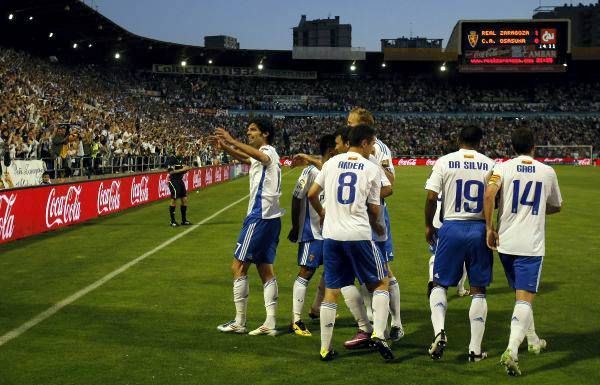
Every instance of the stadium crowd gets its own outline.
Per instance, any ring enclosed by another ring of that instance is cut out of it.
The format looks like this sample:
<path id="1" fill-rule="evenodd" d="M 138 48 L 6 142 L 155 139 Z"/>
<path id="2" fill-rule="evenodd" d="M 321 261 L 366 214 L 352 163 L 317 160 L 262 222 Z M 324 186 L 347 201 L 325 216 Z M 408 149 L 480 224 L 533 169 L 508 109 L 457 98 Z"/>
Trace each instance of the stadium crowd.
<path id="1" fill-rule="evenodd" d="M 136 170 L 146 166 L 158 166 L 178 148 L 192 161 L 208 165 L 220 156 L 208 144 L 208 135 L 221 125 L 240 138 L 245 136 L 247 116 L 234 114 L 235 110 L 306 111 L 306 117 L 291 117 L 275 113 L 280 153 L 286 155 L 302 152 L 314 152 L 317 137 L 345 124 L 345 118 L 332 114 L 360 106 L 383 113 L 395 112 L 444 113 L 462 112 L 539 111 L 600 111 L 600 85 L 588 83 L 566 84 L 560 87 L 545 85 L 533 89 L 519 87 L 479 89 L 472 86 L 421 78 L 382 80 L 285 80 L 171 77 L 139 72 L 135 73 L 91 65 L 71 67 L 36 58 L 25 53 L 0 48 L 0 155 L 5 159 L 44 159 L 49 170 L 62 169 L 68 177 L 76 169 L 86 169 L 88 173 L 100 173 L 108 167 L 113 171 Z M 394 154 L 413 156 L 440 155 L 453 145 L 456 133 L 466 124 L 478 124 L 485 132 L 483 152 L 492 157 L 511 156 L 509 132 L 525 120 L 471 116 L 433 115 L 422 114 L 407 116 L 380 115 L 377 119 L 379 138 L 389 145 Z M 550 115 L 524 121 L 536 131 L 538 144 L 589 145 L 600 148 L 600 119 L 596 117 L 554 117 Z M 310 116 L 311 111 L 330 111 L 331 115 Z"/>

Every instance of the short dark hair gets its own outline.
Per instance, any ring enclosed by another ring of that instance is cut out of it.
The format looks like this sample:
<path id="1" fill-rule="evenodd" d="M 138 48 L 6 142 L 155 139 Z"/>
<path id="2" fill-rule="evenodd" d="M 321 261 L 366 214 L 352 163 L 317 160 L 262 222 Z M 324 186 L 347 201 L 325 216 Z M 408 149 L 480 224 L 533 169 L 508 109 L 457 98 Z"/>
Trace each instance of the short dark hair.
<path id="1" fill-rule="evenodd" d="M 483 135 L 483 133 L 480 127 L 474 125 L 470 125 L 462 128 L 459 134 L 459 142 L 471 146 L 477 146 L 479 145 Z"/>
<path id="2" fill-rule="evenodd" d="M 254 124 L 256 125 L 261 133 L 268 133 L 267 139 L 266 139 L 268 144 L 272 144 L 275 138 L 274 137 L 275 133 L 275 129 L 271 120 L 267 118 L 263 117 L 255 117 L 250 120 L 249 125 Z"/>
<path id="3" fill-rule="evenodd" d="M 335 149 L 336 145 L 335 142 L 336 135 L 328 134 L 326 134 L 320 138 L 319 145 L 320 155 L 323 156 L 330 150 Z"/>
<path id="4" fill-rule="evenodd" d="M 358 125 L 353 127 L 349 129 L 348 139 L 350 146 L 360 146 L 363 140 L 367 140 L 370 141 L 374 139 L 375 135 L 375 131 L 373 127 L 366 125 Z"/>
<path id="5" fill-rule="evenodd" d="M 525 127 L 519 127 L 513 131 L 511 135 L 512 145 L 515 151 L 519 155 L 530 154 L 533 149 L 535 145 L 535 140 L 533 131 L 529 128 Z"/>
<path id="6" fill-rule="evenodd" d="M 348 136 L 350 128 L 349 126 L 340 126 L 335 132 L 335 137 L 340 136 L 342 140 L 344 143 L 348 142 Z"/>

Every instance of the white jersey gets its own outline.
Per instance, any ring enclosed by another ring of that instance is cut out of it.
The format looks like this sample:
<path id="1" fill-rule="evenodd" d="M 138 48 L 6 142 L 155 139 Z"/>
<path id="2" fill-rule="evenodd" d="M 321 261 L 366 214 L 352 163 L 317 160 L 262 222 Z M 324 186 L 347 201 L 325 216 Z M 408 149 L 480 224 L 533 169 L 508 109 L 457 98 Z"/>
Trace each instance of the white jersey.
<path id="1" fill-rule="evenodd" d="M 380 201 L 381 177 L 377 166 L 356 152 L 348 152 L 348 153 L 336 155 L 325 163 L 315 181 L 325 191 L 325 217 L 322 234 L 323 238 L 343 241 L 372 240 L 372 231 L 367 210 L 367 203 L 379 205 Z"/>
<path id="2" fill-rule="evenodd" d="M 383 206 L 385 206 L 385 202 L 383 198 L 381 198 L 380 203 L 382 206 L 379 215 L 377 219 L 377 223 L 382 226 L 385 230 L 385 234 L 380 236 L 373 232 L 373 240 L 378 242 L 382 242 L 386 241 L 388 237 L 386 224 L 385 223 L 385 214 Z M 369 155 L 369 161 L 376 165 L 379 171 L 379 176 L 381 187 L 391 186 L 391 183 L 387 177 L 383 168 L 379 160 L 373 155 Z"/>
<path id="3" fill-rule="evenodd" d="M 378 164 L 385 168 L 395 176 L 395 170 L 393 164 L 393 159 L 392 154 L 388 146 L 380 140 L 376 139 L 374 147 L 374 155 L 376 159 Z"/>
<path id="4" fill-rule="evenodd" d="M 250 197 L 247 214 L 248 217 L 267 219 L 277 218 L 282 216 L 284 212 L 280 209 L 279 200 L 281 193 L 281 173 L 279 161 L 279 157 L 274 147 L 267 145 L 262 145 L 259 150 L 269 156 L 270 160 L 267 164 L 263 164 L 253 158 L 250 158 L 251 163 L 249 172 L 250 180 Z"/>
<path id="5" fill-rule="evenodd" d="M 489 183 L 500 187 L 500 197 L 498 209 L 498 227 L 499 241 L 498 252 L 505 254 L 527 256 L 545 256 L 545 216 L 547 204 L 559 208 L 562 204 L 562 199 L 555 171 L 552 167 L 539 162 L 528 156 L 520 156 L 506 162 L 495 165 Z"/>
<path id="6" fill-rule="evenodd" d="M 438 159 L 426 184 L 425 189 L 443 195 L 443 210 L 442 215 L 444 220 L 484 220 L 483 205 L 485 183 L 490 174 L 494 164 L 493 160 L 474 150 L 459 149 L 461 150 L 448 154 Z"/>
<path id="7" fill-rule="evenodd" d="M 298 242 L 305 242 L 315 240 L 322 240 L 320 224 L 320 218 L 318 214 L 310 204 L 307 197 L 307 194 L 320 171 L 312 165 L 305 168 L 298 179 L 293 193 L 293 197 L 301 200 L 300 207 L 299 229 L 298 238 Z M 324 193 L 320 193 L 320 199 L 322 205 L 324 201 Z"/>

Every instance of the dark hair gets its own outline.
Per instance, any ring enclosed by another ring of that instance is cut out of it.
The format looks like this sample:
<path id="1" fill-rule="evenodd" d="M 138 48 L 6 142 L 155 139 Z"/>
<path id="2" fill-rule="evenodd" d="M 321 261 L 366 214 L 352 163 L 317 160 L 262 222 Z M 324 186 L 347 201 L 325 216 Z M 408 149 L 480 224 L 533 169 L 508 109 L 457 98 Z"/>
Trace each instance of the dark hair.
<path id="1" fill-rule="evenodd" d="M 50 174 L 46 171 L 44 173 L 43 171 L 42 178 L 44 176 L 48 176 L 49 178 Z"/>
<path id="2" fill-rule="evenodd" d="M 327 153 L 327 151 L 335 148 L 336 147 L 335 140 L 336 136 L 331 134 L 326 134 L 328 135 L 325 135 L 320 138 L 319 145 L 320 155 L 323 156 Z"/>
<path id="3" fill-rule="evenodd" d="M 343 144 L 344 143 L 348 142 L 348 136 L 350 128 L 349 126 L 341 126 L 336 130 L 334 134 L 335 135 L 334 140 L 335 138 L 335 137 L 340 136 L 342 140 Z"/>
<path id="4" fill-rule="evenodd" d="M 534 135 L 532 130 L 526 127 L 521 127 L 513 130 L 511 137 L 512 141 L 512 145 L 515 151 L 519 155 L 530 154 L 533 149 L 535 145 L 535 140 Z"/>
<path id="5" fill-rule="evenodd" d="M 349 129 L 348 139 L 350 146 L 356 146 L 356 147 L 360 146 L 363 140 L 373 141 L 375 135 L 375 131 L 373 127 L 366 125 L 358 125 L 353 127 Z"/>
<path id="6" fill-rule="evenodd" d="M 459 142 L 470 146 L 474 146 L 474 147 L 479 145 L 483 135 L 482 129 L 474 125 L 464 127 L 460 132 L 459 137 Z"/>
<path id="7" fill-rule="evenodd" d="M 270 119 L 262 117 L 255 117 L 250 120 L 249 125 L 254 124 L 256 125 L 261 133 L 268 133 L 266 140 L 268 144 L 272 144 L 274 139 L 275 130 L 272 122 Z"/>

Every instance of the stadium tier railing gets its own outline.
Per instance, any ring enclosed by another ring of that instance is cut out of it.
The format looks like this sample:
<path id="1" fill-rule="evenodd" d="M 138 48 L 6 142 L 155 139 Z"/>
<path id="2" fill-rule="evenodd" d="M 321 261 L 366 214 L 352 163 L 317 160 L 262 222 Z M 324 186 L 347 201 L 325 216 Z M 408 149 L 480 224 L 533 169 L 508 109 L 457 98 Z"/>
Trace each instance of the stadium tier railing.
<path id="1" fill-rule="evenodd" d="M 167 172 L 152 172 L 85 181 L 0 190 L 0 244 L 58 229 L 95 218 L 123 211 L 138 206 L 171 197 L 168 185 L 169 177 Z M 237 164 L 194 168 L 185 174 L 183 179 L 188 191 L 198 190 L 214 184 L 221 183 L 248 173 L 248 165 Z"/>

